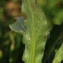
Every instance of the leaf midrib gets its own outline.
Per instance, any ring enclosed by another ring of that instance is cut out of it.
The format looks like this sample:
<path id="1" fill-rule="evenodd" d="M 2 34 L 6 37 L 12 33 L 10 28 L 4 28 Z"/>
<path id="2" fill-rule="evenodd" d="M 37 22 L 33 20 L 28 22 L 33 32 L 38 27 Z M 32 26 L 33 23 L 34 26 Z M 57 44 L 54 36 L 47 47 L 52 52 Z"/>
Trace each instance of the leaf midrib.
<path id="1" fill-rule="evenodd" d="M 31 14 L 32 19 L 31 17 L 32 20 L 31 23 L 32 21 L 32 37 L 31 41 L 32 39 L 31 43 L 32 42 L 31 46 L 30 57 L 30 63 L 35 63 L 35 54 L 36 48 L 36 44 L 35 31 L 35 26 L 34 19 L 34 15 L 31 7 L 30 2 L 31 1 L 27 0 Z"/>

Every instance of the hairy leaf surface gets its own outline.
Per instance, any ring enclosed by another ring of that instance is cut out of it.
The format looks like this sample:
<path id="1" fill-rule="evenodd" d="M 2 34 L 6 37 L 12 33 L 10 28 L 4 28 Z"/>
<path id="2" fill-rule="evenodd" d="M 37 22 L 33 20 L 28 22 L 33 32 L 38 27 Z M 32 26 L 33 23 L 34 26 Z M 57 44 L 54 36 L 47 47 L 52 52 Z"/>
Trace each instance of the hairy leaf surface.
<path id="1" fill-rule="evenodd" d="M 26 63 L 41 63 L 41 60 L 43 56 L 45 46 L 46 40 L 46 34 L 48 33 L 47 30 L 47 22 L 45 17 L 41 9 L 35 5 L 35 4 L 34 0 L 23 0 L 23 4 L 22 7 L 23 9 L 22 10 L 27 16 L 28 17 L 26 21 L 26 25 L 28 29 L 27 30 L 25 34 L 24 35 L 23 41 L 25 44 L 25 49 L 23 57 L 23 59 L 25 62 Z"/>

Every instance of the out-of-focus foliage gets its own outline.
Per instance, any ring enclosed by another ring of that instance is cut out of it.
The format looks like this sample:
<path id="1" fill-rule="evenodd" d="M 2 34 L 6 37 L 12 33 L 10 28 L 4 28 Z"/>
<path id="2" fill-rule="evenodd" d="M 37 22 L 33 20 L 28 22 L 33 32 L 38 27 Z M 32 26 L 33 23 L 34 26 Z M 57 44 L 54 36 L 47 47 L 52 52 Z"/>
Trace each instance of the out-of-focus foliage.
<path id="1" fill-rule="evenodd" d="M 43 11 L 44 11 L 46 16 L 48 20 L 48 25 L 50 29 L 52 28 L 54 24 L 59 25 L 63 22 L 63 0 L 36 0 L 36 3 L 40 6 L 42 7 Z"/>
<path id="2" fill-rule="evenodd" d="M 22 56 L 24 48 L 24 44 L 22 42 L 22 35 L 21 35 L 17 33 L 12 32 L 9 27 L 9 23 L 12 22 L 12 19 L 10 19 L 6 20 L 4 16 L 4 10 L 5 12 L 3 5 L 5 4 L 6 0 L 0 0 L 0 63 L 23 63 L 22 60 Z"/>
<path id="3" fill-rule="evenodd" d="M 24 47 L 23 48 L 24 45 L 22 43 L 22 38 L 21 40 L 22 37 L 23 36 L 16 33 L 12 32 L 11 31 L 8 26 L 8 24 L 7 26 L 5 22 L 2 23 L 2 20 L 0 23 L 0 63 L 14 63 L 18 62 L 16 63 L 21 62 L 23 61 L 21 59 Z"/>

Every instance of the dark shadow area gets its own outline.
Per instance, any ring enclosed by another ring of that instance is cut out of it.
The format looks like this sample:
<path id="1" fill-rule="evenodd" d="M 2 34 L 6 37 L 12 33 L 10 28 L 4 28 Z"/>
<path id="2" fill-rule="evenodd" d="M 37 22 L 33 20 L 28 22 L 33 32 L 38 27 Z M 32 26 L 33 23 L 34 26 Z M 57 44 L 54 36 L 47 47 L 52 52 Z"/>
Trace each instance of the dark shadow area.
<path id="1" fill-rule="evenodd" d="M 63 32 L 63 24 L 60 25 L 54 25 L 50 33 L 50 38 L 47 40 L 46 47 L 45 47 L 44 56 L 42 61 L 43 61 L 43 63 L 51 63 L 53 59 L 55 54 L 54 50 L 55 51 L 55 49 L 58 49 L 60 46 L 63 40 L 62 38 L 63 37 L 63 33 L 62 33 Z M 62 36 L 59 38 L 59 40 L 57 40 L 61 33 L 62 33 Z M 53 39 L 52 38 L 53 38 Z M 62 39 L 62 40 L 61 39 Z M 48 46 L 49 45 L 49 46 Z M 52 50 L 51 50 L 52 49 Z"/>

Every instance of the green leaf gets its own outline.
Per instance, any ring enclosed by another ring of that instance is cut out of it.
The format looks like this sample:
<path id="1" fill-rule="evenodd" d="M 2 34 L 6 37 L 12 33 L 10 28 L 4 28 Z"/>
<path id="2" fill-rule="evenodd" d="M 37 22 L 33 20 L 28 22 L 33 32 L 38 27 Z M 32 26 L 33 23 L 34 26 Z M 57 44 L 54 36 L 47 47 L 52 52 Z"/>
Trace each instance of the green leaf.
<path id="1" fill-rule="evenodd" d="M 41 59 L 42 59 L 45 47 L 47 32 L 48 34 L 47 26 L 47 22 L 46 17 L 45 17 L 43 12 L 40 8 L 36 6 L 34 0 L 23 0 L 23 4 L 22 7 L 23 9 L 22 10 L 27 16 L 28 17 L 26 21 L 27 29 L 26 33 L 24 34 L 23 41 L 25 45 L 25 49 L 23 57 L 23 61 L 26 63 L 41 63 Z"/>
<path id="2" fill-rule="evenodd" d="M 16 32 L 18 32 L 22 34 L 26 31 L 26 26 L 24 24 L 24 18 L 22 17 L 17 17 L 16 22 L 11 25 L 10 23 L 9 27 L 12 28 L 10 29 Z"/>
<path id="3" fill-rule="evenodd" d="M 61 63 L 61 62 L 63 59 L 63 42 L 61 46 L 59 49 L 56 53 L 54 59 L 52 63 Z"/>
<path id="4" fill-rule="evenodd" d="M 44 15 L 43 10 L 42 12 L 41 8 L 40 8 L 35 5 L 35 0 L 23 0 L 22 6 L 22 10 L 27 16 L 27 18 L 24 23 L 25 23 L 25 24 L 27 28 L 24 34 L 23 35 L 23 42 L 25 45 L 25 50 L 23 56 L 23 61 L 26 63 L 42 63 L 42 61 L 41 61 L 43 57 L 45 46 L 47 38 L 47 34 L 49 33 L 47 26 L 47 21 L 45 16 Z M 16 26 L 14 27 L 18 30 L 20 29 L 17 29 L 21 27 L 21 26 L 20 27 L 18 23 L 17 25 L 19 26 L 16 28 Z M 14 29 L 12 25 L 10 26 Z M 23 25 L 22 24 L 20 21 L 21 25 Z M 21 30 L 23 31 L 22 28 Z"/>

